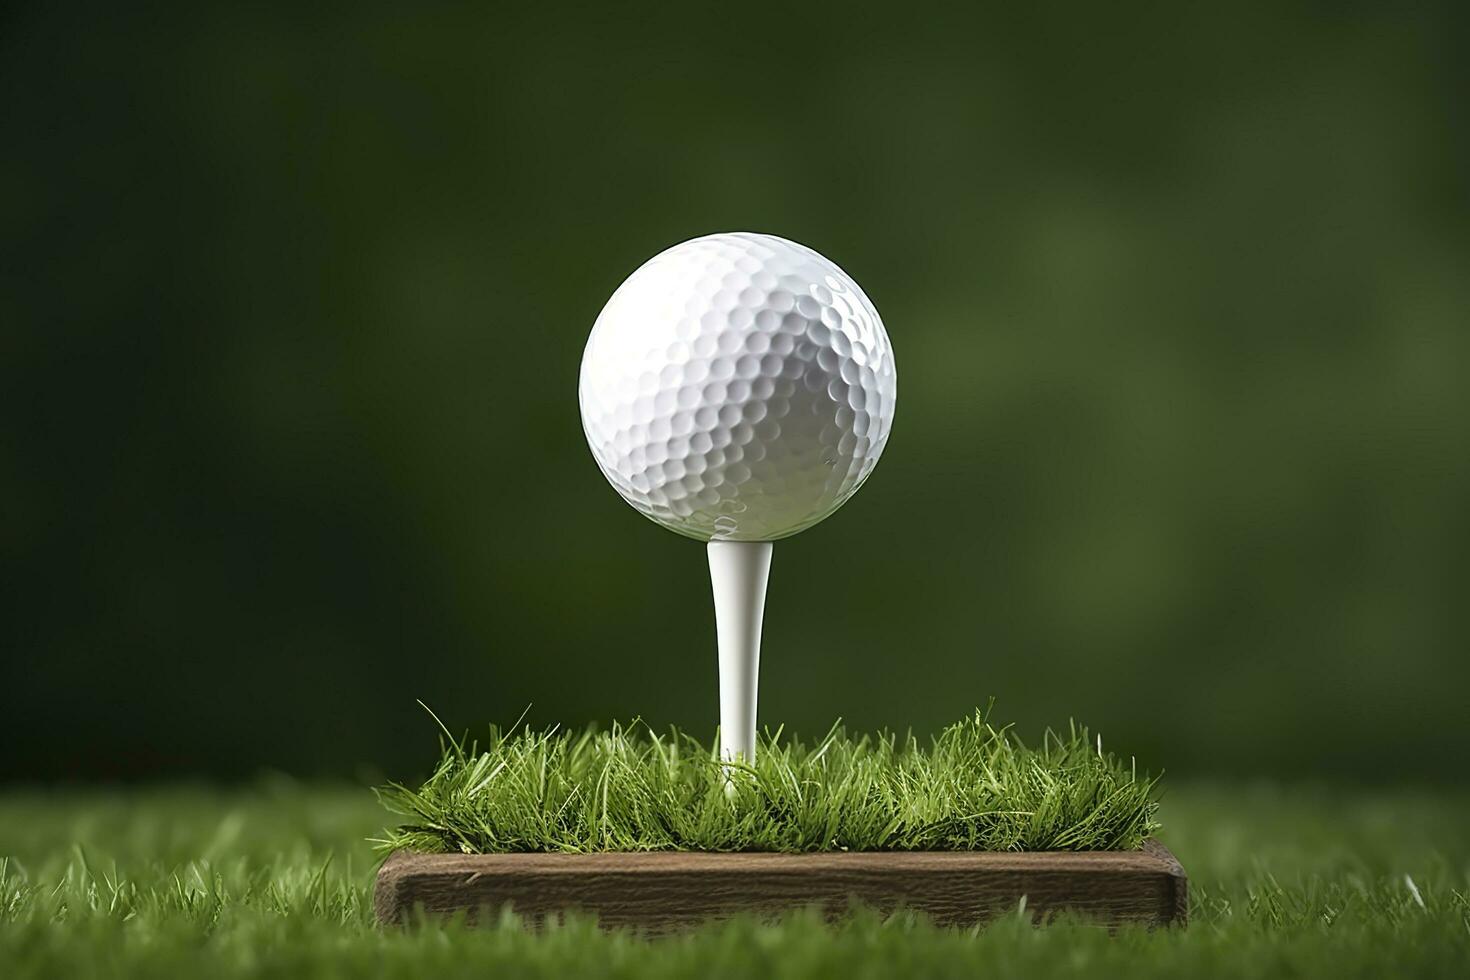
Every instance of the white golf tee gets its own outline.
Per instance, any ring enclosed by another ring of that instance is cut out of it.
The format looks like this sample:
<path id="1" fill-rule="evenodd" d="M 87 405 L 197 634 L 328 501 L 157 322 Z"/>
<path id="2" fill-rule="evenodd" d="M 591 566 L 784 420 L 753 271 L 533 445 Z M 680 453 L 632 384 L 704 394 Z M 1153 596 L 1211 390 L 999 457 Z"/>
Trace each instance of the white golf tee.
<path id="1" fill-rule="evenodd" d="M 757 691 L 762 622 L 772 551 L 772 542 L 709 541 L 708 554 L 716 617 L 719 663 L 721 756 L 728 760 L 741 759 L 749 765 L 755 761 Z"/>

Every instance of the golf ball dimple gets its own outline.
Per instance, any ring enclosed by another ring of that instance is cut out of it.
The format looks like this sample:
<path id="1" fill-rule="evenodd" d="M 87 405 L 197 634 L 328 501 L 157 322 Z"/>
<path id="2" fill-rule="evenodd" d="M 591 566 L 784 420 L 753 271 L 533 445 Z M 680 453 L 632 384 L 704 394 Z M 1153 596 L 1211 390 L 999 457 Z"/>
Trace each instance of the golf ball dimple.
<path id="1" fill-rule="evenodd" d="M 671 530 L 699 540 L 774 540 L 810 527 L 835 511 L 870 475 L 888 439 L 896 403 L 896 369 L 888 335 L 870 299 L 837 265 L 813 250 L 774 235 L 724 232 L 674 245 L 641 266 L 616 290 L 593 325 L 581 365 L 579 399 L 584 430 L 597 463 L 613 486 L 637 510 Z"/>

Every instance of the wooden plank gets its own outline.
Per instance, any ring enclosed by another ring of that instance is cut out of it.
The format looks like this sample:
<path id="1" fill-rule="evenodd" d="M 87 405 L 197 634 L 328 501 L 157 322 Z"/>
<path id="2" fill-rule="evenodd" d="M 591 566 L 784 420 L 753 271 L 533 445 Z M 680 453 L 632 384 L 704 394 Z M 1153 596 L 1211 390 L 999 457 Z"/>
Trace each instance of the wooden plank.
<path id="1" fill-rule="evenodd" d="M 1066 910 L 1102 924 L 1184 925 L 1188 909 L 1187 878 L 1181 866 L 1162 844 L 1150 839 L 1142 850 L 1127 852 L 865 852 L 796 854 L 687 852 L 562 854 L 531 853 L 480 855 L 396 853 L 382 865 L 375 886 L 375 910 L 380 923 L 400 923 L 415 907 L 433 915 L 463 911 L 472 919 L 507 904 L 533 921 L 571 909 L 594 913 L 605 927 L 633 927 L 653 934 L 750 911 L 762 915 L 814 904 L 839 917 L 855 901 L 887 911 L 899 905 L 924 912 L 939 924 L 966 926 L 1017 908 L 1022 896 L 1037 921 Z"/>

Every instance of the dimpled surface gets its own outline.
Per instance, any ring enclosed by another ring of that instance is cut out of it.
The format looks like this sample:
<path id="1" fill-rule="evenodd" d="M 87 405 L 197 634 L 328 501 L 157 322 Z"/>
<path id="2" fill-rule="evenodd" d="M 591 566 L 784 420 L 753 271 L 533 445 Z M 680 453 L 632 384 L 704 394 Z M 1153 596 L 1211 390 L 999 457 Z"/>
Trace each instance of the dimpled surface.
<path id="1" fill-rule="evenodd" d="M 699 540 L 774 540 L 810 527 L 836 510 L 872 472 L 890 434 L 896 400 L 896 370 L 889 338 L 875 308 L 857 284 L 835 264 L 806 246 L 770 235 L 726 232 L 674 245 L 640 267 L 617 289 L 595 322 L 582 360 L 579 396 L 584 429 L 595 458 L 609 481 L 638 511 L 674 531 Z"/>

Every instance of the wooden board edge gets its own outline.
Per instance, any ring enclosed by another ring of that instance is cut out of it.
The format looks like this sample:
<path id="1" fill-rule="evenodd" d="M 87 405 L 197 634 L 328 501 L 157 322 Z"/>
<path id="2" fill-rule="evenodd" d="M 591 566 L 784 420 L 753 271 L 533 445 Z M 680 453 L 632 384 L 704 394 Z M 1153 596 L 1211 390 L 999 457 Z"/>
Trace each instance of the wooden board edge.
<path id="1" fill-rule="evenodd" d="M 403 881 L 411 875 L 433 872 L 432 866 L 420 859 L 438 857 L 442 855 L 423 854 L 400 850 L 389 855 L 380 866 L 374 881 L 373 902 L 375 919 L 379 924 L 388 925 L 400 923 L 405 910 L 401 896 Z"/>
<path id="2" fill-rule="evenodd" d="M 384 925 L 400 923 L 409 909 L 403 895 L 415 881 L 460 877 L 472 880 L 483 873 L 493 874 L 522 858 L 547 857 L 541 854 L 464 855 L 451 853 L 431 854 L 398 851 L 388 857 L 380 867 L 374 885 L 373 902 L 376 921 Z M 1188 875 L 1173 853 L 1157 838 L 1149 838 L 1140 851 L 1114 852 L 1004 852 L 1009 870 L 1053 871 L 1058 863 L 1082 853 L 1088 855 L 1092 873 L 1106 873 L 1111 859 L 1117 858 L 1119 873 L 1140 871 L 1139 858 L 1145 858 L 1144 869 L 1169 879 L 1168 911 L 1154 924 L 1169 927 L 1186 927 L 1189 915 Z M 603 867 L 592 873 L 606 873 L 608 861 L 627 857 L 629 870 L 635 870 L 650 855 L 646 851 L 599 855 Z M 860 852 L 870 858 L 919 853 L 937 856 L 995 854 L 1002 852 Z M 663 852 L 679 855 L 706 855 L 713 852 Z M 556 855 L 574 863 L 581 855 Z M 761 855 L 765 858 L 780 858 L 788 855 Z M 720 859 L 744 856 L 722 854 Z"/>
<path id="3" fill-rule="evenodd" d="M 1188 923 L 1190 909 L 1188 876 L 1182 865 L 1171 851 L 1159 839 L 1150 837 L 1145 841 L 1143 850 L 1158 861 L 1162 870 L 1171 878 L 1173 890 L 1172 901 L 1172 916 L 1167 924 L 1171 926 L 1185 927 Z"/>

